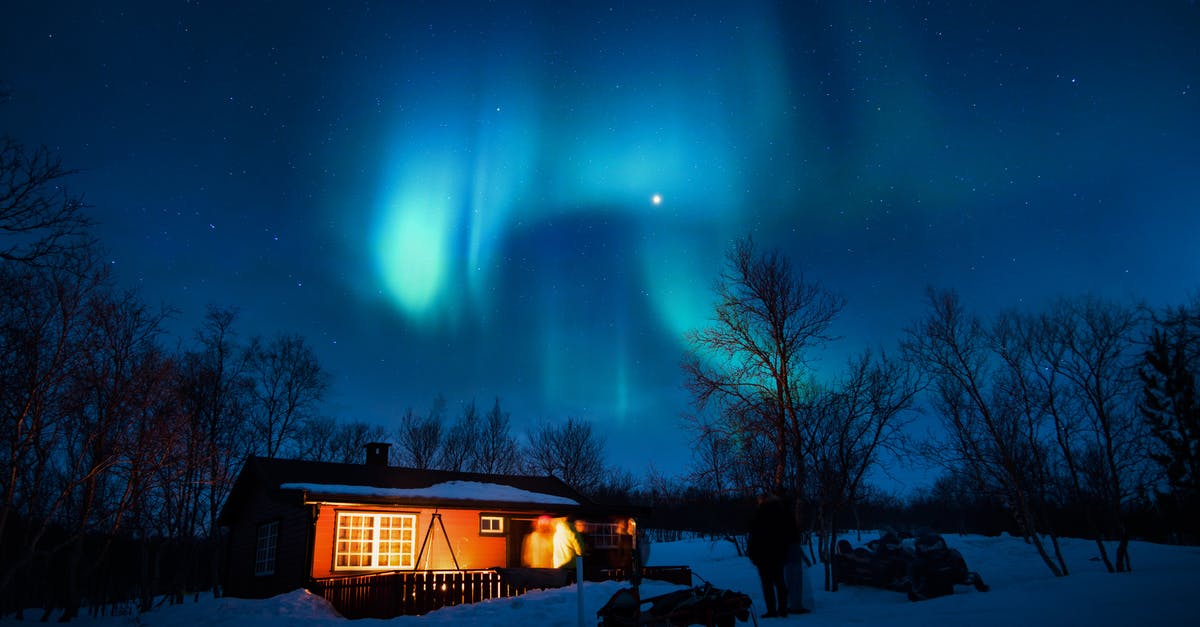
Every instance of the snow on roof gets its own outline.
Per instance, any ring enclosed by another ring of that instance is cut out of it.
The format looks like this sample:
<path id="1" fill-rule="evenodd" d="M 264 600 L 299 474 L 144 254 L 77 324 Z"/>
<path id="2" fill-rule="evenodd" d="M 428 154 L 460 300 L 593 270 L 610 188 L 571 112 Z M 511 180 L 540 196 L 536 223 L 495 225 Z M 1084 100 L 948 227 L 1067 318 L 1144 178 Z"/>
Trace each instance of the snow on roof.
<path id="1" fill-rule="evenodd" d="M 544 505 L 580 505 L 577 501 L 565 497 L 533 492 L 506 485 L 471 481 L 447 481 L 424 488 L 389 488 L 355 485 L 343 485 L 300 483 L 285 483 L 280 485 L 280 489 L 300 489 L 315 493 L 395 498 L 429 498 L 466 501 L 533 503 Z"/>

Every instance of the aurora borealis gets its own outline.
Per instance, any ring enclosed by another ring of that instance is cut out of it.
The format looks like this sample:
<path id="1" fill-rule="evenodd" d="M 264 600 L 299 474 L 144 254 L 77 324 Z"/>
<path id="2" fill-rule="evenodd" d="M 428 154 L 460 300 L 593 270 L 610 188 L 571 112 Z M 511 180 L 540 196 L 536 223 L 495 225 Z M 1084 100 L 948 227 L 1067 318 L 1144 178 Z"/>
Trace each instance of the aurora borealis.
<path id="1" fill-rule="evenodd" d="M 601 428 L 612 461 L 641 472 L 649 460 L 670 473 L 681 470 L 689 455 L 678 417 L 690 409 L 679 369 L 683 332 L 704 323 L 723 251 L 744 233 L 785 251 L 808 275 L 845 294 L 849 302 L 822 368 L 865 346 L 890 346 L 921 309 L 925 286 L 956 287 L 971 306 L 987 310 L 1038 304 L 1058 294 L 1090 292 L 1157 303 L 1183 300 L 1200 286 L 1200 100 L 1200 6 L 1184 0 L 1145 3 L 996 2 L 479 2 L 13 3 L 0 21 L 0 78 L 12 95 L 0 108 L 0 130 L 52 148 L 80 172 L 70 183 L 90 200 L 119 281 L 178 309 L 177 334 L 185 342 L 208 303 L 239 306 L 243 335 L 295 331 L 308 337 L 335 378 L 329 413 L 387 424 L 442 393 L 451 404 L 499 396 L 517 427 L 579 415 Z"/>

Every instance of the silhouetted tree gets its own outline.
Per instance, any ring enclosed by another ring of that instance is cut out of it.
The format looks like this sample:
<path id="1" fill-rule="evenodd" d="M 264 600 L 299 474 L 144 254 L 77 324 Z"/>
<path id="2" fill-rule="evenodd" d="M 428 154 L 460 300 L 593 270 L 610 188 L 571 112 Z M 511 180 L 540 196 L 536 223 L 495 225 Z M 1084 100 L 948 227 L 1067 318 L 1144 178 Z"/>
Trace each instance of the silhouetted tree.
<path id="1" fill-rule="evenodd" d="M 443 469 L 458 471 L 473 470 L 478 467 L 478 449 L 480 432 L 482 427 L 480 417 L 474 399 L 464 405 L 462 411 L 455 422 L 446 433 L 441 451 L 438 467 Z"/>
<path id="2" fill-rule="evenodd" d="M 544 423 L 530 433 L 525 457 L 528 472 L 555 476 L 583 494 L 591 494 L 602 482 L 605 470 L 604 442 L 593 434 L 591 423 L 570 416 L 566 422 L 558 425 Z"/>
<path id="3" fill-rule="evenodd" d="M 760 254 L 750 238 L 739 240 L 730 252 L 717 284 L 716 317 L 710 326 L 687 334 L 690 354 L 683 364 L 688 387 L 701 411 L 711 403 L 729 427 L 722 432 L 726 437 L 760 437 L 770 444 L 770 486 L 779 493 L 786 493 L 785 476 L 790 463 L 797 472 L 803 471 L 797 449 L 789 449 L 790 433 L 800 432 L 798 409 L 812 351 L 830 340 L 829 327 L 844 306 L 844 299 L 794 271 L 790 262 L 777 251 Z M 796 476 L 795 486 L 803 483 L 803 477 Z"/>
<path id="4" fill-rule="evenodd" d="M 521 460 L 520 445 L 510 432 L 510 415 L 501 409 L 500 400 L 496 398 L 492 407 L 485 416 L 478 433 L 476 462 L 472 470 L 485 473 L 514 474 L 520 470 Z"/>
<path id="5" fill-rule="evenodd" d="M 805 450 L 815 480 L 811 496 L 816 505 L 816 524 L 823 555 L 834 555 L 836 542 L 836 522 L 839 514 L 852 506 L 861 496 L 867 471 L 877 463 L 880 451 L 899 445 L 899 435 L 904 425 L 901 414 L 910 408 L 919 389 L 917 378 L 907 366 L 883 355 L 875 356 L 867 352 L 849 361 L 845 376 L 811 394 L 810 406 L 801 411 L 810 415 L 802 423 L 804 431 L 795 436 L 797 441 L 809 443 Z M 837 590 L 831 567 L 832 559 L 825 561 L 825 585 L 827 590 Z"/>
<path id="6" fill-rule="evenodd" d="M 0 575 L 0 593 L 39 555 L 52 556 L 64 547 L 43 545 L 48 529 L 64 521 L 76 491 L 87 479 L 86 462 L 67 455 L 63 445 L 69 436 L 82 437 L 92 434 L 76 434 L 69 406 L 72 385 L 79 373 L 80 365 L 90 331 L 89 309 L 91 301 L 104 289 L 104 276 L 88 258 L 78 257 L 58 263 L 36 264 L 0 260 L 0 409 L 3 413 L 0 453 L 4 475 L 0 490 L 0 536 L 8 542 Z M 20 520 L 19 535 L 14 537 L 11 523 Z"/>
<path id="7" fill-rule="evenodd" d="M 332 417 L 321 416 L 306 420 L 298 431 L 296 438 L 297 459 L 341 463 L 362 463 L 365 458 L 365 448 L 368 443 L 379 442 L 391 443 L 391 437 L 383 426 L 359 421 L 342 422 Z"/>
<path id="8" fill-rule="evenodd" d="M 995 332 L 997 352 L 1008 371 L 1006 390 L 1028 416 L 1046 416 L 1053 429 L 1059 480 L 1067 489 L 1063 500 L 1083 513 L 1109 572 L 1129 570 L 1128 532 L 1125 520 L 1129 502 L 1143 492 L 1148 482 L 1145 426 L 1137 411 L 1136 342 L 1144 322 L 1138 309 L 1088 296 L 1057 300 L 1047 311 L 1036 315 L 1006 314 L 999 319 Z M 1104 543 L 1105 539 L 1118 540 L 1115 566 Z"/>
<path id="9" fill-rule="evenodd" d="M 693 419 L 692 428 L 695 434 L 688 478 L 692 485 L 704 493 L 717 497 L 731 497 L 739 494 L 746 495 L 752 490 L 751 482 L 736 481 L 736 467 L 740 463 L 736 456 L 732 438 L 723 432 L 720 424 L 716 425 Z"/>
<path id="10" fill-rule="evenodd" d="M 929 291 L 930 313 L 906 331 L 904 354 L 932 380 L 934 394 L 932 405 L 943 426 L 945 435 L 932 440 L 923 447 L 925 454 L 948 469 L 968 475 L 978 489 L 993 491 L 1004 499 L 1027 538 L 1055 577 L 1068 573 L 1045 512 L 1050 472 L 1048 452 L 1053 445 L 1045 440 L 1044 416 L 1025 411 L 1031 405 L 1012 395 L 1011 372 L 997 362 L 993 334 L 980 319 L 965 312 L 956 293 Z M 1042 541 L 1043 534 L 1048 534 L 1056 551 L 1052 559 Z"/>
<path id="11" fill-rule="evenodd" d="M 421 469 L 430 469 L 437 468 L 441 458 L 443 442 L 442 426 L 444 418 L 446 401 L 440 394 L 434 400 L 428 413 L 423 416 L 417 415 L 411 408 L 407 409 L 401 419 L 396 438 L 397 450 L 391 451 L 401 465 Z"/>
<path id="12" fill-rule="evenodd" d="M 1159 320 L 1158 326 L 1150 336 L 1150 345 L 1144 354 L 1144 365 L 1140 371 L 1143 393 L 1140 409 L 1157 444 L 1150 457 L 1162 468 L 1170 491 L 1160 496 L 1166 507 L 1178 520 L 1179 527 L 1188 531 L 1195 540 L 1195 530 L 1200 523 L 1200 390 L 1196 384 L 1200 363 L 1200 299 L 1192 309 L 1181 308 Z"/>
<path id="13" fill-rule="evenodd" d="M 246 368 L 250 386 L 251 400 L 248 409 L 256 449 L 269 458 L 275 458 L 293 442 L 301 425 L 315 415 L 329 385 L 329 376 L 322 368 L 314 352 L 299 335 L 280 334 L 268 343 L 256 337 L 247 349 L 248 353 Z"/>
<path id="14" fill-rule="evenodd" d="M 232 485 L 239 466 L 252 447 L 245 425 L 252 384 L 247 375 L 248 353 L 236 343 L 235 324 L 237 313 L 234 309 L 210 306 L 196 334 L 197 350 L 187 352 L 183 357 L 180 381 L 180 394 L 184 410 L 190 418 L 184 476 L 182 506 L 184 510 L 182 537 L 207 537 L 209 554 L 215 558 L 219 543 L 217 517 Z M 216 559 L 212 559 L 212 580 L 216 581 L 220 566 Z M 194 583 L 180 582 L 178 598 Z M 197 582 L 201 576 L 193 572 L 190 577 Z M 219 589 L 214 587 L 214 594 L 219 595 Z"/>
<path id="15" fill-rule="evenodd" d="M 64 167 L 59 159 L 51 154 L 45 147 L 29 149 L 10 136 L 2 136 L 0 140 L 0 239 L 0 260 L 37 265 L 59 265 L 65 268 L 79 267 L 77 258 L 81 255 L 87 256 L 91 240 L 90 227 L 93 221 L 84 213 L 85 205 L 82 198 L 68 192 L 64 179 L 75 172 Z"/>
<path id="16" fill-rule="evenodd" d="M 162 462 L 162 458 L 147 456 L 139 447 L 152 448 L 155 440 L 169 436 L 162 431 L 167 427 L 153 416 L 171 381 L 163 374 L 157 341 L 166 312 L 152 312 L 132 292 L 114 293 L 104 289 L 89 299 L 87 319 L 77 362 L 67 392 L 64 408 L 69 427 L 62 442 L 64 460 L 74 460 L 63 476 L 71 486 L 62 528 L 70 530 L 63 570 L 66 609 L 62 621 L 75 616 L 86 589 L 106 562 L 109 547 L 129 518 L 135 502 L 143 496 L 154 466 Z M 89 535 L 104 538 L 100 547 L 84 561 L 84 541 Z"/>

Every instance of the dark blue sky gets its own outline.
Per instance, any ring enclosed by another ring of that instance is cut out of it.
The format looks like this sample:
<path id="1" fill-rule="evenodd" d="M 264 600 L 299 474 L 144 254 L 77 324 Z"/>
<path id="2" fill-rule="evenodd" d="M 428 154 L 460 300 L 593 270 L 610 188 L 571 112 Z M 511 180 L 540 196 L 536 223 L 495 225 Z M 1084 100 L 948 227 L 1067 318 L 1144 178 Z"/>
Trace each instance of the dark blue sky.
<path id="1" fill-rule="evenodd" d="M 439 392 L 452 404 L 500 396 L 518 428 L 573 415 L 589 419 L 606 435 L 611 460 L 640 473 L 652 458 L 660 471 L 679 473 L 690 455 L 678 419 L 689 408 L 679 368 L 682 333 L 704 322 L 722 253 L 741 234 L 782 249 L 809 275 L 848 297 L 838 342 L 820 364 L 829 371 L 862 346 L 893 346 L 901 330 L 921 313 L 925 286 L 956 287 L 979 312 L 1039 305 L 1055 295 L 1089 292 L 1161 303 L 1182 301 L 1200 287 L 1200 9 L 1195 2 L 742 2 L 139 2 L 9 2 L 0 12 L 0 77 L 13 95 L 0 109 L 0 131 L 52 148 L 81 173 L 70 181 L 91 203 L 119 280 L 181 311 L 172 328 L 185 341 L 210 303 L 240 307 L 242 336 L 289 331 L 305 334 L 334 378 L 329 413 L 391 425 L 406 406 L 424 409 Z"/>

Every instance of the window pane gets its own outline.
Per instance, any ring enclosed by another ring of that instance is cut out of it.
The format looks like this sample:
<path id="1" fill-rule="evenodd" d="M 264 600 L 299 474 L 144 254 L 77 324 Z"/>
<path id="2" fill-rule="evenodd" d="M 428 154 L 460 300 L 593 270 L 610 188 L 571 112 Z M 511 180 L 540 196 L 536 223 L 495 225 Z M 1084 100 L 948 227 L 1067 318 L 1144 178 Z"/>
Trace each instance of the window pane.
<path id="1" fill-rule="evenodd" d="M 278 520 L 257 527 L 254 573 L 257 577 L 274 574 L 278 539 Z"/>
<path id="2" fill-rule="evenodd" d="M 414 543 L 416 516 L 411 514 L 361 513 L 338 513 L 334 565 L 335 569 L 385 569 L 412 568 L 414 564 Z"/>

